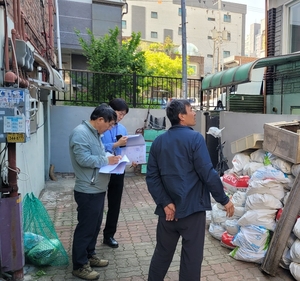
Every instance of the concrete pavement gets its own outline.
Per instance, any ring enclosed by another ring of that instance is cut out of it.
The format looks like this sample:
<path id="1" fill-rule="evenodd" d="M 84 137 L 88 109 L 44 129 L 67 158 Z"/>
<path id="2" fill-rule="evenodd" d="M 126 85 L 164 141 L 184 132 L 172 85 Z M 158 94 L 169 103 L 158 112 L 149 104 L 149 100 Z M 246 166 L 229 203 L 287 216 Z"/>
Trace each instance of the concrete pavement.
<path id="1" fill-rule="evenodd" d="M 147 280 L 148 269 L 155 244 L 155 234 L 157 218 L 154 214 L 155 205 L 147 189 L 144 175 L 128 172 L 126 176 L 118 229 L 115 238 L 119 243 L 119 248 L 113 249 L 102 244 L 102 232 L 100 231 L 97 247 L 98 256 L 109 260 L 108 267 L 95 269 L 100 273 L 100 280 L 111 281 L 136 281 Z M 81 280 L 71 275 L 72 268 L 71 257 L 72 235 L 77 222 L 76 204 L 73 198 L 74 175 L 70 174 L 56 174 L 58 181 L 48 181 L 40 197 L 54 223 L 57 233 L 67 252 L 70 260 L 68 266 L 38 268 L 28 265 L 24 266 L 24 280 L 54 281 L 71 280 Z M 272 277 L 261 272 L 259 265 L 235 260 L 228 255 L 230 250 L 221 246 L 219 241 L 212 237 L 206 229 L 206 236 L 204 258 L 202 269 L 201 281 L 230 281 L 253 280 L 262 281 L 268 280 L 275 281 L 283 281 L 295 280 L 289 271 L 278 267 L 277 277 Z M 177 281 L 180 256 L 180 246 L 178 246 L 172 263 L 165 279 L 169 281 Z"/>

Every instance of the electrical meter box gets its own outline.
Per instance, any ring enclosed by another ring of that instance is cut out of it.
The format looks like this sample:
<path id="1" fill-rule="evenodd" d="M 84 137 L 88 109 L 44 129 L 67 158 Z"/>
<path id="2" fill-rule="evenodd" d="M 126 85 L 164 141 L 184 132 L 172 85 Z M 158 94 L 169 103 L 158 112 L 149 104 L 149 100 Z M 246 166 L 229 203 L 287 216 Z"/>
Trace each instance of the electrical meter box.
<path id="1" fill-rule="evenodd" d="M 30 104 L 29 102 L 30 98 L 30 94 L 28 89 L 15 88 L 0 88 L 0 143 L 4 143 L 8 142 L 15 143 L 20 143 L 28 141 L 30 138 Z"/>

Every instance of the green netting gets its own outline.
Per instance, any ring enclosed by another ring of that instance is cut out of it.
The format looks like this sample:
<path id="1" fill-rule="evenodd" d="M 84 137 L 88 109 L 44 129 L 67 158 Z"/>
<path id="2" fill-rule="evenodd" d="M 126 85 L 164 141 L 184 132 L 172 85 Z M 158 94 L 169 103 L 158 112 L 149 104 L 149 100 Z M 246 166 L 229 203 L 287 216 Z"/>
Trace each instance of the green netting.
<path id="1" fill-rule="evenodd" d="M 24 242 L 24 247 L 25 257 L 27 262 L 38 266 L 45 265 L 60 266 L 68 264 L 68 256 L 56 232 L 52 221 L 47 211 L 41 201 L 35 197 L 33 193 L 26 194 L 23 200 L 23 220 Z"/>

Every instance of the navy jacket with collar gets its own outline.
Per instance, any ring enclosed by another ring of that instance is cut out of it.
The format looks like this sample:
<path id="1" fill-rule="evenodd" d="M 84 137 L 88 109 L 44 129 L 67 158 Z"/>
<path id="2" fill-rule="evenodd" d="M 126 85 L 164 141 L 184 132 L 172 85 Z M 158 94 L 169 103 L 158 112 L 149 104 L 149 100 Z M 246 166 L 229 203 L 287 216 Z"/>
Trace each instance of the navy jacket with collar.
<path id="1" fill-rule="evenodd" d="M 219 175 L 213 167 L 205 141 L 202 135 L 187 126 L 177 125 L 170 128 L 170 129 L 155 139 L 151 147 L 147 167 L 146 181 L 149 191 L 157 206 L 154 214 L 161 216 L 165 216 L 164 207 L 171 203 L 175 203 L 176 211 L 175 218 L 180 219 L 188 216 L 196 212 L 202 211 L 211 210 L 211 206 L 210 193 L 218 203 L 225 205 L 229 202 L 229 198 L 225 193 Z"/>

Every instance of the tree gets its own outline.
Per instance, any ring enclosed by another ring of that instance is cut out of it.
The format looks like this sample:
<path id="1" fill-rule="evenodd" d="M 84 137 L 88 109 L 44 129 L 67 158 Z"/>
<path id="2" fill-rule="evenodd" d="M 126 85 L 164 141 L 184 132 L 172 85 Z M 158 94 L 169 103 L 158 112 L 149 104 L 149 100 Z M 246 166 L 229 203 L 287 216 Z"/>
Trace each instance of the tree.
<path id="1" fill-rule="evenodd" d="M 152 43 L 146 47 L 144 45 L 143 49 L 145 50 L 146 66 L 148 70 L 153 75 L 159 76 L 176 77 L 182 77 L 182 59 L 181 55 L 176 54 L 175 45 L 170 38 L 171 37 L 166 37 L 164 43 Z M 188 72 L 189 75 L 193 74 L 193 70 L 189 67 Z"/>
<path id="2" fill-rule="evenodd" d="M 154 77 L 153 82 L 157 87 L 156 91 L 165 91 L 167 97 L 172 97 L 174 92 L 176 92 L 176 88 L 182 88 L 182 81 L 174 78 L 182 78 L 182 56 L 177 54 L 175 46 L 171 39 L 167 37 L 164 43 L 152 43 L 147 46 L 143 45 L 142 47 L 145 51 L 146 65 L 147 69 Z M 193 69 L 189 68 L 187 73 L 190 75 L 194 73 Z M 160 79 L 163 77 L 168 77 L 168 79 Z"/>
<path id="3" fill-rule="evenodd" d="M 131 38 L 120 42 L 119 37 L 120 31 L 117 26 L 114 30 L 110 28 L 109 33 L 99 38 L 95 37 L 91 30 L 87 29 L 87 33 L 89 36 L 89 41 L 84 40 L 80 35 L 79 31 L 75 31 L 78 37 L 79 42 L 87 59 L 90 70 L 100 72 L 123 73 L 130 73 L 134 72 L 141 73 L 145 73 L 146 68 L 144 53 L 143 51 L 136 51 L 140 43 L 140 33 L 132 33 Z"/>
<path id="4" fill-rule="evenodd" d="M 89 40 L 86 40 L 80 36 L 80 32 L 75 30 L 80 44 L 87 59 L 89 70 L 93 71 L 93 75 L 92 79 L 81 79 L 81 81 L 76 81 L 76 83 L 84 85 L 86 92 L 82 91 L 77 95 L 76 99 L 84 98 L 90 101 L 85 104 L 89 106 L 97 104 L 100 102 L 107 102 L 116 96 L 124 98 L 129 103 L 131 102 L 133 82 L 132 73 L 145 74 L 146 70 L 146 62 L 143 51 L 137 51 L 140 41 L 140 33 L 132 33 L 131 38 L 120 42 L 119 37 L 120 31 L 117 26 L 114 30 L 110 29 L 109 33 L 99 38 L 95 37 L 91 30 L 87 29 L 87 33 L 89 36 Z"/>

